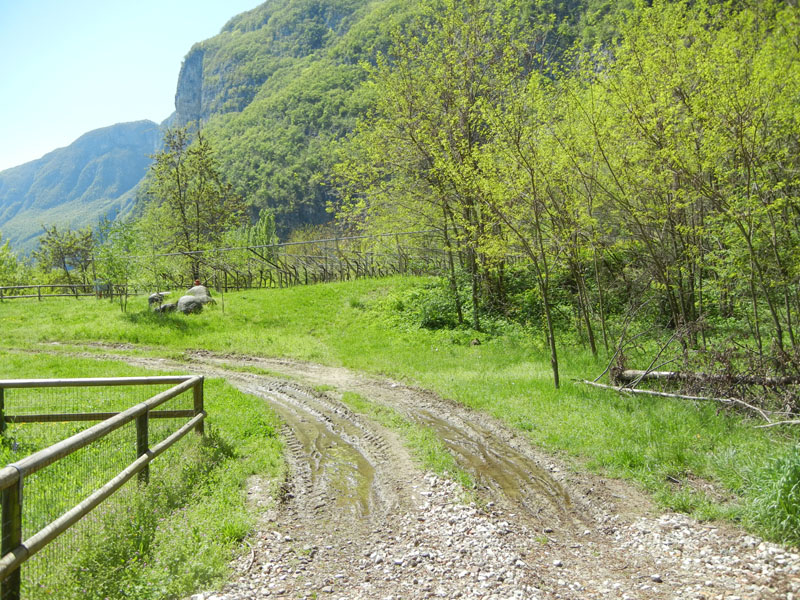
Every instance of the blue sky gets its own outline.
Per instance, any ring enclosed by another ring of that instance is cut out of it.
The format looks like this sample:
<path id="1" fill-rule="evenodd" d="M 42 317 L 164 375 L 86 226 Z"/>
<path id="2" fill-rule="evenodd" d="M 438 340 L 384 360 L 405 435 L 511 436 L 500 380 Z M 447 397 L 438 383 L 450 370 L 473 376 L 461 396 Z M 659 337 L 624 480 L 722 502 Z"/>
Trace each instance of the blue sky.
<path id="1" fill-rule="evenodd" d="M 0 0 L 0 171 L 35 159 L 54 149 L 68 145 L 85 132 L 116 123 L 146 119 L 160 122 L 173 112 L 175 90 L 181 62 L 193 44 L 215 35 L 230 17 L 261 4 L 257 0 Z"/>

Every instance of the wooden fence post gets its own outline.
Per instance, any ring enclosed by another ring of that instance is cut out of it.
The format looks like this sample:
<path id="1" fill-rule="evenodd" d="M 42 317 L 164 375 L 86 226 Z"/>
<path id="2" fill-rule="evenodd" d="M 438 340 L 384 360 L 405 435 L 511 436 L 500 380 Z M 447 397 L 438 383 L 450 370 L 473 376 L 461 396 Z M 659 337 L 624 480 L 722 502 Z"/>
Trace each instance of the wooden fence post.
<path id="1" fill-rule="evenodd" d="M 195 416 L 203 412 L 204 410 L 204 377 L 200 376 L 199 381 L 193 386 L 194 406 L 194 412 Z M 195 426 L 195 432 L 199 435 L 204 435 L 204 420 L 202 420 Z"/>
<path id="2" fill-rule="evenodd" d="M 22 480 L 21 478 L 12 485 L 2 491 L 2 539 L 1 550 L 3 556 L 17 548 L 22 542 L 22 513 L 21 509 L 22 497 Z M 20 600 L 20 591 L 21 583 L 20 568 L 18 567 L 5 578 L 0 585 L 0 597 L 4 600 Z"/>
<path id="3" fill-rule="evenodd" d="M 149 409 L 136 418 L 137 440 L 137 458 L 148 453 L 149 449 L 149 437 L 148 433 L 149 427 Z M 139 472 L 138 476 L 139 482 L 147 484 L 149 481 L 149 463 Z"/>

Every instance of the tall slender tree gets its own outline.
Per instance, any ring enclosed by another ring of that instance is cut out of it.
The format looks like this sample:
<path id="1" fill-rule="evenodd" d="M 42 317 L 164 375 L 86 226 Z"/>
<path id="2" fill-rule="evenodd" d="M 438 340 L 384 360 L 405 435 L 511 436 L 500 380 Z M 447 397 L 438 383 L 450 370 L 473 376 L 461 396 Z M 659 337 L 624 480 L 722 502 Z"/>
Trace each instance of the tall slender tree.
<path id="1" fill-rule="evenodd" d="M 224 232 L 241 224 L 245 217 L 243 201 L 224 179 L 209 139 L 200 132 L 192 136 L 187 128 L 167 129 L 164 138 L 164 149 L 155 156 L 147 192 L 151 200 L 148 210 L 162 228 L 159 239 L 167 250 L 184 253 L 189 259 L 192 279 L 200 277 L 200 261 L 197 251 L 216 246 L 221 242 Z"/>

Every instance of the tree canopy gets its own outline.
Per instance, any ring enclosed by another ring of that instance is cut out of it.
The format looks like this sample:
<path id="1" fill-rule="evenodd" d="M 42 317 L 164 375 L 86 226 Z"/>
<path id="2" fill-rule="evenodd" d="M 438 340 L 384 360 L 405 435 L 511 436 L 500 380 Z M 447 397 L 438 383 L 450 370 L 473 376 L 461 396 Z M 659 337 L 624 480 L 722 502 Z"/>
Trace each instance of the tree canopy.
<path id="1" fill-rule="evenodd" d="M 479 327 L 478 313 L 505 302 L 505 258 L 520 253 L 527 257 L 558 386 L 555 311 L 568 306 L 595 353 L 597 327 L 608 345 L 607 311 L 624 311 L 627 303 L 651 305 L 641 316 L 674 331 L 684 351 L 706 348 L 707 337 L 742 326 L 753 346 L 743 352 L 763 368 L 798 368 L 797 321 L 800 315 L 798 175 L 800 64 L 797 5 L 785 3 L 641 2 L 610 20 L 617 37 L 588 48 L 580 41 L 567 53 L 554 41 L 556 22 L 528 9 L 528 2 L 440 1 L 394 40 L 390 51 L 369 71 L 375 107 L 360 123 L 342 153 L 338 183 L 343 199 L 337 206 L 341 221 L 373 232 L 416 226 L 439 228 L 444 246 L 456 251 L 471 279 L 473 327 Z M 455 268 L 452 288 L 460 311 Z"/>

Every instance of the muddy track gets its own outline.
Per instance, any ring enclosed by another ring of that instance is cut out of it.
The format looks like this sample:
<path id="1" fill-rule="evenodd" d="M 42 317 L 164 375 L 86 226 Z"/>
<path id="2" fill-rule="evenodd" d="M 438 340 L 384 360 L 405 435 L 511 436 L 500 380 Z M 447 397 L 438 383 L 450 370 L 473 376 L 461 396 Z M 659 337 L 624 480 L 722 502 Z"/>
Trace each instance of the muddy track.
<path id="1" fill-rule="evenodd" d="M 407 478 L 401 476 L 402 471 L 411 472 L 413 467 L 404 449 L 395 441 L 379 433 L 367 422 L 340 403 L 301 386 L 253 375 L 225 372 L 224 377 L 242 391 L 264 398 L 284 421 L 284 436 L 289 454 L 291 476 L 285 497 L 293 501 L 287 504 L 296 513 L 313 515 L 318 519 L 346 519 L 358 523 L 369 522 L 399 508 L 406 496 L 413 496 L 410 490 L 404 489 Z"/>
<path id="2" fill-rule="evenodd" d="M 324 393 L 313 393 L 306 387 L 274 381 L 265 386 L 263 376 L 235 374 L 230 370 L 244 365 L 275 368 L 275 362 L 251 358 L 223 358 L 204 353 L 196 353 L 190 356 L 191 363 L 205 365 L 199 370 L 228 366 L 223 375 L 243 390 L 264 397 L 281 416 L 291 431 L 289 446 L 292 450 L 296 474 L 311 474 L 303 479 L 310 484 L 306 491 L 311 497 L 336 498 L 336 503 L 363 517 L 389 502 L 399 503 L 403 496 L 388 499 L 386 480 L 390 478 L 381 468 L 387 464 L 395 472 L 400 464 L 409 463 L 405 453 L 386 441 L 387 432 L 355 414 L 338 400 L 343 391 L 355 391 L 370 399 L 390 406 L 410 420 L 435 431 L 461 467 L 472 475 L 485 502 L 500 502 L 511 510 L 552 526 L 579 527 L 581 512 L 573 510 L 569 496 L 537 458 L 514 447 L 501 436 L 502 428 L 485 416 L 442 401 L 434 395 L 389 381 L 379 382 L 342 370 L 315 368 L 316 376 L 310 378 L 300 370 L 291 370 L 292 377 L 305 377 L 314 385 L 335 388 Z M 237 384 L 243 379 L 263 382 L 255 387 Z M 326 488 L 336 481 L 346 484 L 326 493 Z M 351 475 L 324 473 L 331 470 L 352 471 Z M 403 489 L 403 480 L 395 477 L 394 489 Z M 386 455 L 391 446 L 394 456 Z M 412 469 L 405 468 L 406 478 Z"/>
<path id="3" fill-rule="evenodd" d="M 252 549 L 236 563 L 237 576 L 223 590 L 194 595 L 194 600 L 243 600 L 247 598 L 670 598 L 800 598 L 800 556 L 727 527 L 698 523 L 682 515 L 659 514 L 645 496 L 628 484 L 573 471 L 486 414 L 472 411 L 421 389 L 336 368 L 292 361 L 194 352 L 181 363 L 127 356 L 108 356 L 150 368 L 186 370 L 225 379 L 244 392 L 263 398 L 282 418 L 290 472 L 282 502 L 266 511 L 258 531 L 249 542 Z M 408 419 L 434 430 L 461 466 L 475 477 L 481 507 L 464 504 L 462 490 L 455 484 L 421 472 L 395 434 L 351 410 L 339 400 L 344 392 L 355 392 L 376 403 L 390 406 Z M 270 506 L 263 482 L 254 480 L 249 492 L 255 506 Z"/>

